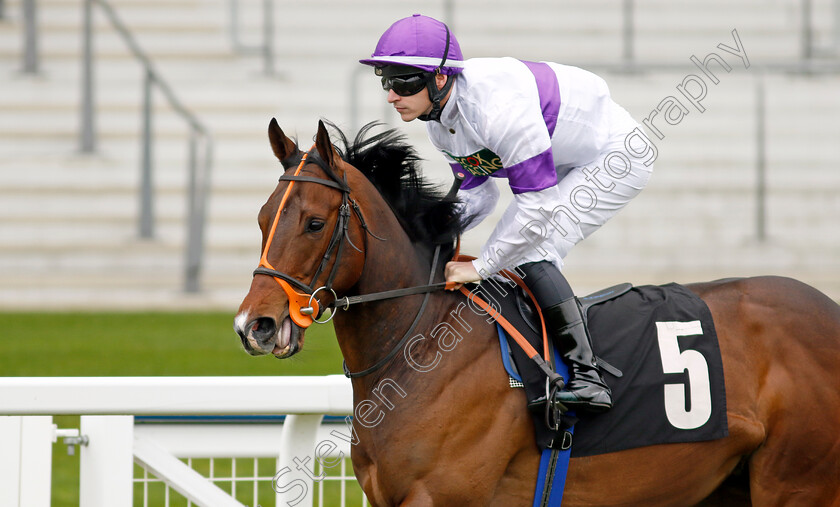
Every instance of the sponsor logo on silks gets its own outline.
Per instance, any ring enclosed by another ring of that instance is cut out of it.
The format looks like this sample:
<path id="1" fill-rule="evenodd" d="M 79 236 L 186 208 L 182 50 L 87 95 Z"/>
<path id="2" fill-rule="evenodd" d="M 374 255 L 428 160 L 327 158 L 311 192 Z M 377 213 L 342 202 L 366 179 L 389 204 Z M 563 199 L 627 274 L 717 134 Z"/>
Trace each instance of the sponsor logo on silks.
<path id="1" fill-rule="evenodd" d="M 503 165 L 500 157 L 488 149 L 485 148 L 473 154 L 465 156 L 456 156 L 446 152 L 446 153 L 464 168 L 468 172 L 476 176 L 487 176 L 503 168 Z"/>

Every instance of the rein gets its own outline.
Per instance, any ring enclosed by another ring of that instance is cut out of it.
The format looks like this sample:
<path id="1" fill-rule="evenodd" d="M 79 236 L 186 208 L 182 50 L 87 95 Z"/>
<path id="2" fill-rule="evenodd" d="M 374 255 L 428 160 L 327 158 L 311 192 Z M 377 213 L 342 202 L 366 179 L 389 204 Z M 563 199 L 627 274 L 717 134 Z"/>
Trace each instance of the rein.
<path id="1" fill-rule="evenodd" d="M 435 274 L 441 246 L 437 244 L 434 254 L 428 284 L 424 286 L 420 286 L 374 293 L 363 296 L 357 296 L 353 303 L 349 302 L 349 298 L 343 298 L 348 306 L 351 304 L 399 297 L 407 295 L 425 293 L 423 301 L 411 325 L 397 344 L 393 346 L 389 353 L 372 366 L 358 372 L 350 372 L 345 362 L 342 363 L 345 376 L 352 379 L 365 376 L 381 368 L 392 360 L 410 337 L 421 319 L 430 296 L 431 292 L 453 286 L 455 284 L 445 282 L 432 284 Z"/>

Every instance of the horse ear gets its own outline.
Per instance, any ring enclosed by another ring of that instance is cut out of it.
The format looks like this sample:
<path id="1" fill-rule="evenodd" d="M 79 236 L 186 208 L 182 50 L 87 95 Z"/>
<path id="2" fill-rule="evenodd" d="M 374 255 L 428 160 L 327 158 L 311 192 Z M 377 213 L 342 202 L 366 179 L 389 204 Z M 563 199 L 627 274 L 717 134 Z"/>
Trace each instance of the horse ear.
<path id="1" fill-rule="evenodd" d="M 272 149 L 275 155 L 282 163 L 299 152 L 299 150 L 296 143 L 285 135 L 275 118 L 272 118 L 268 127 L 268 134 Z M 284 167 L 288 168 L 284 162 Z"/>
<path id="2" fill-rule="evenodd" d="M 319 120 L 318 129 L 316 136 L 316 148 L 323 161 L 330 167 L 337 168 L 338 154 L 332 144 L 327 130 L 322 120 Z"/>

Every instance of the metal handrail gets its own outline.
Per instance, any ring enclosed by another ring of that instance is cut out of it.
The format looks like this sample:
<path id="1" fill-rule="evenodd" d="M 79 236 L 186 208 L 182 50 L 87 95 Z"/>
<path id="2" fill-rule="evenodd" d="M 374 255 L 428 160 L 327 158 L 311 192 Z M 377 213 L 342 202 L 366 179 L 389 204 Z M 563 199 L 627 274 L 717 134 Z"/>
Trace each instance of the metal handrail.
<path id="1" fill-rule="evenodd" d="M 239 54 L 258 54 L 262 55 L 264 66 L 264 71 L 266 75 L 270 75 L 274 74 L 274 49 L 273 45 L 274 33 L 274 25 L 273 6 L 274 0 L 262 0 L 262 16 L 263 23 L 262 40 L 261 44 L 254 46 L 249 46 L 242 43 L 239 36 L 239 0 L 229 0 L 230 26 L 231 43 L 234 51 Z"/>
<path id="2" fill-rule="evenodd" d="M 833 45 L 833 49 L 836 55 L 840 55 L 840 0 L 834 0 L 832 9 L 833 13 L 833 24 L 834 30 Z"/>
<path id="3" fill-rule="evenodd" d="M 154 218 L 153 203 L 154 199 L 153 178 L 152 91 L 155 86 L 167 100 L 172 109 L 187 122 L 190 132 L 189 137 L 187 219 L 184 288 L 185 292 L 198 292 L 200 288 L 200 275 L 203 256 L 207 204 L 213 159 L 213 138 L 208 129 L 177 97 L 109 3 L 105 0 L 84 0 L 83 60 L 80 147 L 83 153 L 94 153 L 97 144 L 94 111 L 92 18 L 94 4 L 98 5 L 125 42 L 129 50 L 144 68 L 143 103 L 143 113 L 139 227 L 140 238 L 152 238 L 154 234 Z M 198 149 L 203 144 L 203 150 Z"/>
<path id="4" fill-rule="evenodd" d="M 23 37 L 22 72 L 26 74 L 37 74 L 39 70 L 39 41 L 37 23 L 37 8 L 35 0 L 23 0 L 21 5 L 23 17 Z M 0 19 L 2 15 L 0 12 Z"/>

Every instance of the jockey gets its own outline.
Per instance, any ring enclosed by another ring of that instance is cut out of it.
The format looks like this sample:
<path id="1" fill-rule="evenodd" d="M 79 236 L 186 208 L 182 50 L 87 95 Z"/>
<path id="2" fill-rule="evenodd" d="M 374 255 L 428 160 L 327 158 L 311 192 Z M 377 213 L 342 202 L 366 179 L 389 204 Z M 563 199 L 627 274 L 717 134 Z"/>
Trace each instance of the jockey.
<path id="1" fill-rule="evenodd" d="M 464 216 L 472 217 L 471 228 L 494 210 L 499 194 L 495 179 L 506 178 L 514 198 L 473 262 L 448 262 L 445 271 L 446 280 L 460 284 L 480 281 L 503 269 L 517 269 L 535 295 L 557 347 L 572 367 L 572 379 L 556 398 L 568 408 L 602 412 L 612 407 L 612 396 L 599 371 L 579 304 L 561 271 L 564 257 L 575 244 L 590 235 L 637 195 L 649 180 L 656 150 L 629 114 L 611 99 L 607 85 L 602 78 L 579 68 L 547 62 L 537 63 L 508 58 L 484 58 L 464 60 L 458 42 L 443 22 L 418 14 L 396 21 L 380 38 L 372 56 L 359 62 L 373 67 L 402 121 L 424 120 L 431 143 L 442 152 L 457 176 L 465 176 L 458 194 Z"/>

